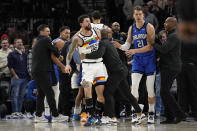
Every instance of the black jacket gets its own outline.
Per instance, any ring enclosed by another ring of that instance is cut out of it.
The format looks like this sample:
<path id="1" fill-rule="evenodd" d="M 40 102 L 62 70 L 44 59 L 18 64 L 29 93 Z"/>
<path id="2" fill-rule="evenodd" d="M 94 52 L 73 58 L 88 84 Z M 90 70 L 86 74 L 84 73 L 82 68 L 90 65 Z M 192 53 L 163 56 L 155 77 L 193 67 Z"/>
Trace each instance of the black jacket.
<path id="1" fill-rule="evenodd" d="M 103 60 L 103 61 L 106 67 L 108 72 L 110 73 L 111 72 L 117 72 L 123 69 L 123 65 L 121 61 L 118 53 L 115 47 L 112 43 L 112 42 L 105 38 L 106 39 L 102 39 L 99 44 L 99 49 L 97 51 L 90 53 L 92 54 L 87 54 L 86 57 L 88 59 L 92 59 L 101 58 L 102 56 Z"/>
<path id="2" fill-rule="evenodd" d="M 181 43 L 179 39 L 178 38 L 176 31 L 174 30 L 175 31 L 168 32 L 167 39 L 165 43 L 161 45 L 157 43 L 154 43 L 153 46 L 155 49 L 156 50 L 160 53 L 160 58 L 159 65 L 161 70 L 164 69 L 168 69 L 174 71 L 181 71 L 181 64 L 182 66 L 180 55 L 181 57 Z"/>
<path id="3" fill-rule="evenodd" d="M 51 52 L 54 52 L 54 55 L 57 57 L 59 57 L 59 53 L 58 49 L 54 46 L 52 45 L 51 40 L 47 37 L 43 36 L 39 36 L 37 41 L 35 45 L 32 50 L 32 74 L 33 72 L 48 71 L 53 71 L 51 56 Z"/>

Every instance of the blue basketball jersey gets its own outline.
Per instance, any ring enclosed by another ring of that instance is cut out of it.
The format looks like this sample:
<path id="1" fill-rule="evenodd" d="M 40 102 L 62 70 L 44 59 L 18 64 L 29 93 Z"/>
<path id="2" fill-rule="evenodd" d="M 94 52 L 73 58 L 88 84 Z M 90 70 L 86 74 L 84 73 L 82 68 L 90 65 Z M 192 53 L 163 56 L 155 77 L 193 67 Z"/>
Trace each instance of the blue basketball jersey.
<path id="1" fill-rule="evenodd" d="M 62 39 L 61 37 L 58 37 L 52 41 L 52 44 L 54 44 L 57 40 Z"/>
<path id="2" fill-rule="evenodd" d="M 146 27 L 148 23 L 146 21 L 141 29 L 139 29 L 137 28 L 135 23 L 134 25 L 133 23 L 132 28 L 132 38 L 134 42 L 134 48 L 136 49 L 141 48 L 147 45 L 147 39 L 146 41 L 147 37 L 147 34 Z M 152 55 L 150 54 L 154 53 L 154 49 L 151 49 L 153 50 L 143 53 L 136 53 L 135 55 L 139 56 L 143 56 Z"/>

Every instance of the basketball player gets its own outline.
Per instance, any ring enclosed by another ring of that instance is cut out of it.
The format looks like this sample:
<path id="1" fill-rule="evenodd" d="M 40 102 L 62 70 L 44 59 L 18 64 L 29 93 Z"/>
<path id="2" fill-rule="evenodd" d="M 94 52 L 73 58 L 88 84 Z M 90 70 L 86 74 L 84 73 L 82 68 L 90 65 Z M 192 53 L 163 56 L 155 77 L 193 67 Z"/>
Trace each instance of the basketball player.
<path id="1" fill-rule="evenodd" d="M 104 88 L 104 82 L 105 84 L 107 78 L 107 74 L 106 69 L 102 61 L 102 57 L 97 59 L 86 59 L 82 60 L 82 79 L 81 84 L 84 88 L 85 97 L 86 101 L 86 108 L 89 115 L 88 119 L 84 126 L 89 126 L 95 123 L 97 117 L 93 116 L 94 110 L 93 105 L 92 92 L 92 88 L 93 80 L 96 79 L 97 86 L 95 88 L 97 96 L 97 99 L 95 107 L 96 109 L 96 113 L 100 113 L 101 109 L 103 108 L 104 100 L 103 92 Z M 78 21 L 80 24 L 81 28 L 79 32 L 75 34 L 69 51 L 66 60 L 67 65 L 66 66 L 66 72 L 69 73 L 71 72 L 70 62 L 73 54 L 76 48 L 78 47 L 80 55 L 81 54 L 87 54 L 95 51 L 98 50 L 100 36 L 100 32 L 99 30 L 95 30 L 91 28 L 90 19 L 88 15 L 83 15 L 79 16 Z"/>
<path id="2" fill-rule="evenodd" d="M 91 27 L 95 29 L 96 30 L 100 30 L 107 27 L 107 26 L 102 23 L 101 22 L 102 17 L 101 16 L 100 12 L 97 10 L 95 10 L 94 12 L 93 10 L 92 17 L 91 16 L 92 20 Z"/>
<path id="3" fill-rule="evenodd" d="M 128 31 L 128 36 L 126 41 L 124 45 L 121 45 L 117 43 L 114 43 L 115 46 L 120 48 L 121 49 L 126 51 L 126 56 L 130 56 L 134 55 L 133 59 L 132 70 L 132 94 L 136 97 L 137 101 L 139 99 L 139 95 L 138 90 L 140 81 L 144 73 L 146 76 L 147 74 L 146 87 L 147 85 L 149 109 L 148 122 L 149 123 L 154 124 L 154 113 L 155 109 L 154 108 L 155 98 L 154 89 L 155 73 L 156 69 L 155 56 L 155 52 L 153 48 L 152 47 L 152 43 L 154 42 L 155 36 L 155 31 L 153 25 L 152 25 L 144 20 L 144 16 L 142 8 L 139 6 L 134 7 L 134 12 L 133 16 L 136 22 L 136 23 L 131 26 L 130 27 Z M 132 122 L 134 123 L 138 121 L 136 113 L 134 113 L 133 116 Z M 129 49 L 132 42 L 133 41 L 135 49 L 127 50 Z M 143 105 L 140 104 L 141 108 Z"/>

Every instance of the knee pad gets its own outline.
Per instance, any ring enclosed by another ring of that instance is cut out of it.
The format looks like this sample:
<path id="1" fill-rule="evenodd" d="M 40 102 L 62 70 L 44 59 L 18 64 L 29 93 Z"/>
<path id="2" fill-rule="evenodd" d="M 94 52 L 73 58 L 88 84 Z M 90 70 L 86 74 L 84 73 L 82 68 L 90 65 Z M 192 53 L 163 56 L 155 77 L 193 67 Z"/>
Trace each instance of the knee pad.
<path id="1" fill-rule="evenodd" d="M 5 118 L 7 112 L 7 108 L 5 104 L 1 104 L 0 107 L 0 116 L 1 118 Z"/>
<path id="2" fill-rule="evenodd" d="M 139 93 L 138 92 L 140 81 L 142 77 L 142 74 L 136 73 L 132 73 L 131 77 L 132 79 L 132 84 L 131 91 L 132 95 L 136 98 L 139 98 Z"/>
<path id="3" fill-rule="evenodd" d="M 147 87 L 148 97 L 153 98 L 151 97 L 155 97 L 154 87 L 155 77 L 155 73 L 152 75 L 147 76 L 146 85 Z"/>

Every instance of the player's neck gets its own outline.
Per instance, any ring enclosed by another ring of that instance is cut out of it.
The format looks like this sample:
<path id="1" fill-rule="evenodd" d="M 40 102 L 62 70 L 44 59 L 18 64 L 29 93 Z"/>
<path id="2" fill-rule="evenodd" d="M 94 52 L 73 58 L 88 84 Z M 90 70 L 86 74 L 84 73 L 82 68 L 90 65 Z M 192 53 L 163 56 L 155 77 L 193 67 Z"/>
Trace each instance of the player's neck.
<path id="1" fill-rule="evenodd" d="M 91 33 L 91 30 L 82 29 L 81 32 L 83 35 L 91 35 L 92 31 Z"/>
<path id="2" fill-rule="evenodd" d="M 136 27 L 140 29 L 140 27 L 141 29 L 145 22 L 144 20 L 143 20 L 144 21 L 140 21 L 136 22 Z"/>

